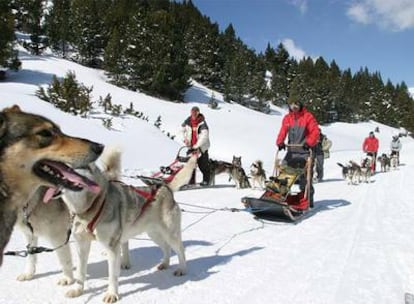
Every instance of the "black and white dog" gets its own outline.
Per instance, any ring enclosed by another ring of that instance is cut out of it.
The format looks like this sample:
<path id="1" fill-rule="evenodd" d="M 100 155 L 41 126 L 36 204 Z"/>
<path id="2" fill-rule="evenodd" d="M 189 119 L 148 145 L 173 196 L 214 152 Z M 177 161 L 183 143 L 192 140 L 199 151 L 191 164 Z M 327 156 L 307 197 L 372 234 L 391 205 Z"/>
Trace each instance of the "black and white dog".
<path id="1" fill-rule="evenodd" d="M 252 188 L 255 188 L 264 189 L 265 186 L 266 176 L 265 170 L 263 168 L 263 164 L 261 160 L 257 160 L 251 164 L 250 168 L 251 184 Z"/>

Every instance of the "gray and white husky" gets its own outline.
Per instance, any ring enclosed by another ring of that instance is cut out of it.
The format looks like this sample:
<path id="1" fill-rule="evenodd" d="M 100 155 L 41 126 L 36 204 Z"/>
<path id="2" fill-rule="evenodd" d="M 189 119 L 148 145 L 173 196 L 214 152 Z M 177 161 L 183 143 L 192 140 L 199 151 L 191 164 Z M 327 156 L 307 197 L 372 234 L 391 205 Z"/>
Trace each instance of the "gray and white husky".
<path id="1" fill-rule="evenodd" d="M 242 164 L 241 157 L 233 156 L 232 165 L 232 167 L 230 171 L 230 179 L 233 179 L 235 183 L 237 189 L 247 188 L 251 187 L 250 183 L 244 169 L 243 170 Z"/>
<path id="2" fill-rule="evenodd" d="M 86 268 L 91 241 L 96 240 L 101 243 L 107 252 L 109 278 L 108 288 L 103 300 L 106 303 L 113 303 L 119 299 L 118 290 L 118 281 L 121 263 L 121 244 L 125 244 L 128 240 L 138 234 L 146 232 L 157 245 L 162 249 L 164 256 L 158 267 L 159 271 L 169 267 L 171 248 L 178 254 L 179 267 L 174 271 L 174 275 L 179 276 L 186 274 L 186 262 L 184 248 L 181 235 L 181 211 L 174 199 L 173 193 L 190 180 L 193 171 L 196 167 L 197 156 L 193 155 L 169 184 L 162 185 L 157 188 L 136 188 L 112 179 L 119 176 L 120 168 L 120 152 L 113 149 L 104 151 L 100 159 L 106 168 L 107 175 L 93 163 L 86 169 L 78 170 L 87 177 L 98 184 L 101 189 L 96 193 L 84 190 L 78 192 L 70 191 L 65 191 L 62 197 L 69 209 L 75 216 L 74 222 L 76 239 L 79 247 L 79 263 L 76 273 L 76 286 L 65 294 L 70 297 L 77 297 L 83 293 L 86 276 Z"/>

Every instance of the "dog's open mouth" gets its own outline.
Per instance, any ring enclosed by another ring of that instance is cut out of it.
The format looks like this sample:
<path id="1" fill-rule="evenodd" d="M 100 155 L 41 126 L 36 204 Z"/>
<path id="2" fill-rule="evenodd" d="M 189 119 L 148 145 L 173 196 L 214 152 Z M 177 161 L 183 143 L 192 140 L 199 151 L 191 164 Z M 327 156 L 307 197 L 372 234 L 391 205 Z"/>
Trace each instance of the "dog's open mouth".
<path id="1" fill-rule="evenodd" d="M 48 190 L 44 200 L 47 201 L 54 197 L 59 190 L 63 188 L 73 191 L 80 191 L 86 189 L 97 194 L 100 190 L 99 185 L 87 178 L 79 174 L 72 168 L 60 162 L 49 160 L 39 160 L 33 167 L 33 171 L 36 175 L 50 183 L 56 186 L 56 188 L 51 188 Z"/>

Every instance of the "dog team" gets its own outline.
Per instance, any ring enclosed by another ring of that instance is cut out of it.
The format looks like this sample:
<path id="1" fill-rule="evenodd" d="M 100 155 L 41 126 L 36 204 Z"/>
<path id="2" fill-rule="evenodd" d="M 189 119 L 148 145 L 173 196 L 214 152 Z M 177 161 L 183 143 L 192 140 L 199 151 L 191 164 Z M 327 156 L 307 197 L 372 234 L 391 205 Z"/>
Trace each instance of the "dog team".
<path id="1" fill-rule="evenodd" d="M 203 175 L 203 185 L 214 185 L 217 174 L 227 173 L 237 188 L 265 188 L 266 176 L 262 161 L 258 160 L 250 165 L 250 180 L 243 168 L 240 156 L 233 156 L 232 163 L 208 158 L 208 127 L 196 106 L 192 110 L 192 114 L 183 125 L 194 129 L 200 128 L 199 137 L 186 137 L 189 148 L 189 159 L 169 183 L 157 184 L 151 186 L 135 187 L 121 183 L 121 153 L 86 139 L 65 135 L 54 122 L 42 116 L 24 112 L 16 105 L 0 111 L 0 147 L 2 157 L 0 163 L 0 267 L 3 261 L 3 254 L 15 225 L 23 231 L 28 244 L 28 250 L 41 250 L 37 243 L 39 237 L 48 239 L 57 255 L 62 271 L 58 285 L 73 285 L 65 296 L 78 297 L 84 292 L 89 252 L 93 240 L 97 241 L 105 248 L 108 262 L 108 287 L 103 299 L 104 303 L 113 303 L 119 300 L 118 285 L 120 270 L 130 268 L 128 239 L 145 232 L 162 250 L 163 256 L 157 267 L 160 271 L 170 266 L 171 248 L 178 255 L 178 265 L 173 274 L 180 277 L 186 273 L 186 259 L 181 234 L 181 211 L 174 198 L 174 192 L 183 186 L 194 181 L 197 164 Z M 344 177 L 351 183 L 370 180 L 373 158 L 368 157 L 360 164 L 350 161 L 348 165 L 341 165 Z M 24 271 L 16 279 L 23 281 L 32 279 L 36 271 L 36 254 L 28 254 Z M 77 243 L 78 264 L 74 273 L 69 241 L 72 235 Z M 381 155 L 378 159 L 384 171 L 391 166 L 398 165 L 398 157 L 394 162 L 392 156 Z"/>
<path id="2" fill-rule="evenodd" d="M 345 165 L 341 163 L 337 163 L 342 169 L 342 175 L 344 179 L 348 181 L 348 184 L 358 184 L 362 182 L 371 183 L 371 177 L 376 171 L 376 161 L 380 164 L 380 172 L 386 172 L 391 169 L 397 169 L 400 163 L 399 157 L 402 146 L 399 134 L 393 134 L 390 146 L 391 153 L 388 155 L 385 153 L 380 154 L 382 155 L 377 156 L 379 144 L 378 140 L 375 136 L 374 132 L 370 131 L 369 136 L 364 141 L 363 146 L 363 150 L 366 154 L 359 163 L 353 160 L 351 160 Z"/>
<path id="3" fill-rule="evenodd" d="M 66 297 L 77 297 L 83 294 L 89 253 L 92 240 L 96 240 L 105 248 L 108 262 L 108 287 L 103 299 L 104 303 L 113 303 L 119 300 L 118 281 L 120 270 L 129 268 L 128 239 L 145 232 L 162 249 L 163 257 L 157 268 L 161 270 L 168 268 L 170 264 L 171 248 L 178 255 L 179 265 L 172 274 L 179 276 L 186 274 L 186 260 L 181 235 L 181 211 L 174 199 L 173 193 L 192 180 L 196 167 L 204 160 L 196 153 L 191 153 L 187 162 L 168 184 L 140 187 L 133 187 L 120 181 L 121 163 L 121 156 L 119 151 L 85 139 L 69 136 L 63 133 L 55 123 L 45 117 L 24 112 L 17 105 L 0 111 L 0 146 L 2 158 L 0 165 L 1 180 L 0 185 L 0 266 L 3 261 L 3 254 L 15 225 L 24 233 L 27 243 L 27 256 L 25 269 L 16 279 L 22 281 L 33 279 L 36 272 L 36 254 L 45 248 L 37 246 L 39 237 L 47 239 L 53 248 L 47 250 L 56 252 L 62 271 L 58 284 L 74 286 L 66 292 Z M 215 176 L 226 172 L 235 183 L 237 188 L 246 188 L 252 186 L 242 166 L 241 157 L 234 156 L 232 163 L 207 159 L 209 163 L 206 182 L 214 184 Z M 263 188 L 266 177 L 260 160 L 251 164 L 252 185 Z M 69 239 L 73 235 L 77 245 L 78 263 L 74 274 Z M 5 252 L 13 255 L 17 252 Z"/>

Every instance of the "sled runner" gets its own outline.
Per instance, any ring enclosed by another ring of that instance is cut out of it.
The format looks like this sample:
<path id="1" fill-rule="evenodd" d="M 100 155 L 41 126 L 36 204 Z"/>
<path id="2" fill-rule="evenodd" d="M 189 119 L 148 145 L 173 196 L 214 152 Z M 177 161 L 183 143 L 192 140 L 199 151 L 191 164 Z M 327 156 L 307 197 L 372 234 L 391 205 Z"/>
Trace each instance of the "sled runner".
<path id="1" fill-rule="evenodd" d="M 252 197 L 243 197 L 242 202 L 249 211 L 257 217 L 269 220 L 294 222 L 303 217 L 309 209 L 311 183 L 312 161 L 312 151 L 307 160 L 301 159 L 291 159 L 287 165 L 281 165 L 279 161 L 277 152 L 275 159 L 275 167 L 273 175 L 266 184 L 265 192 L 258 198 Z"/>
<path id="2" fill-rule="evenodd" d="M 141 175 L 137 177 L 142 180 L 145 184 L 151 186 L 163 184 L 171 182 L 175 175 L 183 168 L 185 163 L 189 160 L 190 156 L 187 153 L 189 147 L 183 146 L 178 151 L 175 159 L 172 163 L 167 166 L 161 166 L 159 171 L 149 176 L 143 176 Z"/>

